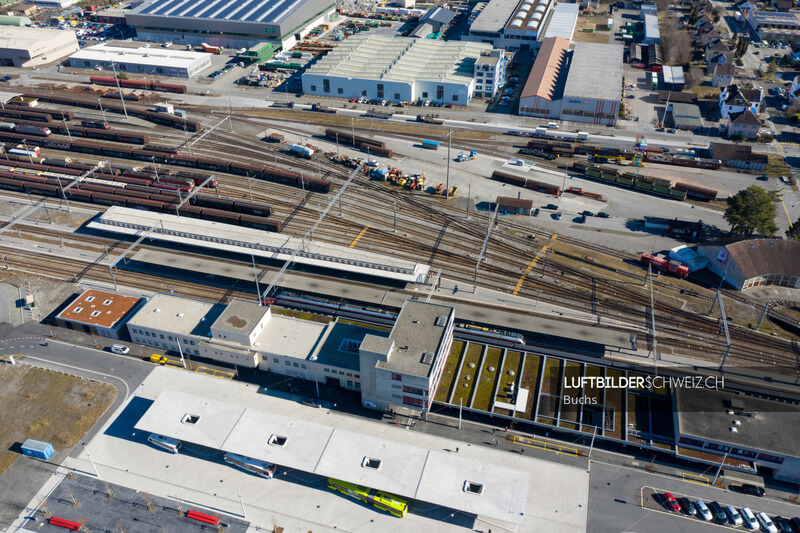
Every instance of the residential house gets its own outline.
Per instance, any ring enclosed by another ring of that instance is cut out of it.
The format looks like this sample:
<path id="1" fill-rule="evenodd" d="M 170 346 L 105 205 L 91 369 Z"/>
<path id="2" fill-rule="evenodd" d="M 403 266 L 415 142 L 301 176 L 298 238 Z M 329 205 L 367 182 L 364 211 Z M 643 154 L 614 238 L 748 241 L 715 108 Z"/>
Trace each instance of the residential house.
<path id="1" fill-rule="evenodd" d="M 716 52 L 708 59 L 707 64 L 706 74 L 712 74 L 716 65 L 721 64 L 733 64 L 734 56 L 733 52 L 729 50 L 724 51 Z"/>
<path id="2" fill-rule="evenodd" d="M 714 57 L 722 53 L 730 50 L 727 45 L 720 41 L 712 43 L 706 43 L 705 46 L 704 59 L 708 62 Z"/>
<path id="3" fill-rule="evenodd" d="M 720 44 L 726 46 L 722 42 L 722 35 L 716 29 L 712 29 L 712 30 L 702 34 L 698 39 L 701 45 L 707 48 L 716 46 Z"/>
<path id="4" fill-rule="evenodd" d="M 744 144 L 716 143 L 712 142 L 710 145 L 710 150 L 712 158 L 721 160 L 723 165 L 730 167 L 757 170 L 764 170 L 767 163 L 767 154 L 753 154 L 751 146 Z"/>
<path id="5" fill-rule="evenodd" d="M 758 115 L 763 97 L 763 91 L 761 88 L 757 89 L 741 89 L 737 84 L 733 84 L 722 88 L 718 102 L 722 119 L 728 119 L 732 113 L 739 113 L 749 109 L 754 115 Z"/>
<path id="6" fill-rule="evenodd" d="M 752 139 L 757 138 L 761 124 L 756 116 L 749 110 L 749 109 L 742 112 L 731 114 L 728 120 L 727 133 L 729 137 L 740 135 L 747 139 Z"/>
<path id="7" fill-rule="evenodd" d="M 756 1 L 754 0 L 743 0 L 736 4 L 736 10 L 740 12 L 746 17 L 749 13 L 757 8 Z"/>
<path id="8" fill-rule="evenodd" d="M 715 63 L 712 79 L 712 87 L 727 87 L 733 84 L 735 69 L 735 65 L 731 62 Z"/>

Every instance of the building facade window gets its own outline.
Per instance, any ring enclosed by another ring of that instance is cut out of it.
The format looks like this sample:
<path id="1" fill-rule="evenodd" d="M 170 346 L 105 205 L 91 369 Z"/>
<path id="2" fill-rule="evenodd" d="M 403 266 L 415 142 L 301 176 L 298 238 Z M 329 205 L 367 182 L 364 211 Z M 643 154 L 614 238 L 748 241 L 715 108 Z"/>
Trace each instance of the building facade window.
<path id="1" fill-rule="evenodd" d="M 396 381 L 400 381 L 402 380 L 402 376 L 400 374 L 392 373 L 391 375 L 391 379 Z"/>

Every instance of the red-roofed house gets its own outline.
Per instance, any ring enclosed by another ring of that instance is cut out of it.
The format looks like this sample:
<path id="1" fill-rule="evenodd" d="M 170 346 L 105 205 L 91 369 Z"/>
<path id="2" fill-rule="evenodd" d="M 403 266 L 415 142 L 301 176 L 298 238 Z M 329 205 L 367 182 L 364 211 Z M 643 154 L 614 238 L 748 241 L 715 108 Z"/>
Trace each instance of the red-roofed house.
<path id="1" fill-rule="evenodd" d="M 561 92 L 563 92 L 564 67 L 570 42 L 566 39 L 559 37 L 552 37 L 543 40 L 535 62 L 532 68 L 521 94 L 519 108 L 519 115 L 546 118 L 559 118 L 561 111 Z"/>

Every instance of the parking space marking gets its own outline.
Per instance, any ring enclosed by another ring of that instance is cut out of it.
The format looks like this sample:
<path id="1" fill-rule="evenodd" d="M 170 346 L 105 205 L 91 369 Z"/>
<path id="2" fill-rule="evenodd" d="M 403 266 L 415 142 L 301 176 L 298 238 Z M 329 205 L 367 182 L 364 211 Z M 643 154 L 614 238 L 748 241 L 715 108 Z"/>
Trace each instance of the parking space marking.
<path id="1" fill-rule="evenodd" d="M 537 253 L 523 272 L 516 284 L 514 289 L 512 292 L 513 295 L 517 295 L 521 288 L 525 279 L 529 273 L 535 265 L 538 260 L 540 254 L 547 251 L 550 244 L 548 243 L 543 246 Z M 557 234 L 553 234 L 550 238 L 550 242 L 557 238 Z"/>
<path id="2" fill-rule="evenodd" d="M 217 370 L 202 366 L 196 369 L 195 372 L 223 379 L 230 380 L 234 378 L 235 374 L 231 372 Z"/>
<path id="3" fill-rule="evenodd" d="M 527 446 L 573 457 L 578 457 L 578 449 L 554 444 L 536 439 L 518 436 L 514 436 L 513 443 L 520 444 Z"/>
<path id="4" fill-rule="evenodd" d="M 708 477 L 700 475 L 687 472 L 682 472 L 682 479 L 685 481 L 702 485 L 709 486 L 710 484 Z"/>
<path id="5" fill-rule="evenodd" d="M 353 248 L 366 232 L 369 228 L 371 226 L 367 225 L 363 229 L 355 238 L 351 243 L 350 242 L 349 248 Z"/>
<path id="6" fill-rule="evenodd" d="M 6 362 L 10 362 L 10 358 L 14 357 L 16 362 L 28 356 L 21 354 L 9 354 L 11 355 L 0 356 L 0 361 Z"/>

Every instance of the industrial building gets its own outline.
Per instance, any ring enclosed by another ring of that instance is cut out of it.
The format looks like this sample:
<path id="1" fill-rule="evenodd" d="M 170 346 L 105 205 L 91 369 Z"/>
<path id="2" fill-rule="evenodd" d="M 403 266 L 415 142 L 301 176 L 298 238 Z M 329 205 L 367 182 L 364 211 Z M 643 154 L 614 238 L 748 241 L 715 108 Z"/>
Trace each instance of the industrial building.
<path id="1" fill-rule="evenodd" d="M 136 47 L 111 45 L 104 43 L 86 47 L 71 56 L 68 64 L 73 67 L 108 70 L 112 70 L 112 64 L 116 70 L 129 73 L 190 78 L 211 67 L 211 54 L 157 47 L 146 47 L 138 44 Z"/>
<path id="2" fill-rule="evenodd" d="M 663 66 L 662 74 L 664 89 L 671 91 L 677 91 L 679 92 L 683 90 L 685 86 L 685 77 L 683 67 L 679 66 Z"/>
<path id="3" fill-rule="evenodd" d="M 543 40 L 538 54 L 521 94 L 519 104 L 519 115 L 543 118 L 558 118 L 561 113 L 561 103 L 569 60 L 569 40 L 561 37 L 551 37 Z"/>
<path id="4" fill-rule="evenodd" d="M 753 10 L 747 16 L 747 22 L 759 38 L 764 41 L 776 41 L 784 43 L 795 43 L 800 42 L 800 20 L 795 13 L 791 12 L 767 11 L 761 11 Z"/>
<path id="5" fill-rule="evenodd" d="M 702 129 L 703 125 L 703 121 L 701 112 L 699 106 L 693 104 L 678 102 L 668 104 L 664 121 L 666 126 L 678 129 L 692 131 L 698 131 Z"/>
<path id="6" fill-rule="evenodd" d="M 339 322 L 337 318 L 327 323 L 296 318 L 272 312 L 272 308 L 236 298 L 226 305 L 159 293 L 148 300 L 126 323 L 132 342 L 176 352 L 183 357 L 201 357 L 239 367 L 263 370 L 320 383 L 334 382 L 343 388 L 360 391 L 365 406 L 383 410 L 400 407 L 426 412 L 437 388 L 453 337 L 454 312 L 452 307 L 409 300 L 404 304 L 391 332 Z"/>
<path id="7" fill-rule="evenodd" d="M 475 64 L 484 53 L 491 53 L 491 45 L 467 42 L 380 36 L 353 37 L 341 43 L 337 47 L 308 68 L 302 76 L 303 93 L 344 98 L 363 97 L 398 102 L 409 102 L 424 100 L 463 105 L 470 103 L 475 91 Z"/>
<path id="8" fill-rule="evenodd" d="M 172 0 L 147 0 L 126 13 L 126 24 L 135 27 L 140 40 L 159 42 L 169 41 L 178 44 L 196 45 L 205 44 L 233 48 L 248 48 L 261 42 L 280 43 L 286 51 L 301 40 L 316 26 L 329 22 L 337 17 L 333 0 L 244 0 L 240 2 L 229 2 L 225 0 L 210 0 L 206 2 L 176 2 Z"/>
<path id="9" fill-rule="evenodd" d="M 691 450 L 701 451 L 700 458 L 719 465 L 724 456 L 732 460 L 725 466 L 737 468 L 735 461 L 741 462 L 740 470 L 753 471 L 757 470 L 763 474 L 770 473 L 776 480 L 793 483 L 800 483 L 800 454 L 796 445 L 798 437 L 796 420 L 800 414 L 800 406 L 787 402 L 781 402 L 710 388 L 692 388 L 676 387 L 673 398 L 673 412 L 679 454 L 698 458 Z M 716 263 L 717 259 L 711 258 L 708 263 Z M 792 241 L 773 241 L 787 243 Z"/>
<path id="10" fill-rule="evenodd" d="M 720 242 L 698 245 L 698 251 L 708 258 L 708 268 L 738 290 L 745 290 L 759 286 L 772 285 L 790 288 L 800 288 L 800 242 L 792 240 L 772 239 L 749 239 L 736 242 Z"/>
<path id="11" fill-rule="evenodd" d="M 10 66 L 28 68 L 35 68 L 56 62 L 76 52 L 79 48 L 78 42 L 74 31 L 50 29 L 46 28 L 33 28 L 18 26 L 0 26 L 0 66 Z"/>
<path id="12" fill-rule="evenodd" d="M 124 336 L 126 320 L 131 317 L 143 302 L 141 298 L 122 295 L 118 293 L 93 289 L 88 289 L 73 300 L 62 310 L 56 316 L 56 322 L 59 326 L 114 339 Z"/>
<path id="13" fill-rule="evenodd" d="M 588 43 L 579 42 L 574 44 L 574 49 L 563 93 L 561 116 L 562 120 L 597 124 L 611 126 L 615 125 L 619 114 L 622 95 L 622 73 L 623 47 L 619 45 Z"/>
<path id="14" fill-rule="evenodd" d="M 660 44 L 660 34 L 657 16 L 650 14 L 643 14 L 642 18 L 644 23 L 644 34 L 643 43 L 648 44 Z"/>
<path id="15" fill-rule="evenodd" d="M 546 28 L 542 41 L 549 38 L 558 37 L 571 41 L 576 27 L 581 5 L 578 3 L 558 3 L 552 11 L 552 14 Z"/>
<path id="16" fill-rule="evenodd" d="M 446 8 L 438 7 L 427 11 L 420 19 L 419 24 L 409 36 L 420 38 L 426 38 L 432 35 L 436 37 L 446 30 L 449 25 L 456 16 L 456 12 L 445 9 Z"/>
<path id="17" fill-rule="evenodd" d="M 488 43 L 497 48 L 503 48 L 509 50 L 524 50 L 535 51 L 538 47 L 538 38 L 544 29 L 544 24 L 554 4 L 553 0 L 491 0 L 483 6 L 477 5 L 476 9 L 480 7 L 480 11 L 476 18 L 468 23 L 468 31 L 462 36 L 462 40 Z"/>

